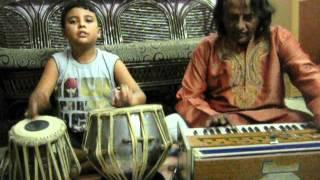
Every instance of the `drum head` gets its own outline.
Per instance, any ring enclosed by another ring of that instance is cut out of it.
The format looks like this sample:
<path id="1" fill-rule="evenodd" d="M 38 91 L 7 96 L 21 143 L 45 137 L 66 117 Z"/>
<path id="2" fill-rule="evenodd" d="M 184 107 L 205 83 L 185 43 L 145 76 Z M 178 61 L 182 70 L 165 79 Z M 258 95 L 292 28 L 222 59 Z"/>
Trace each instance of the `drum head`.
<path id="1" fill-rule="evenodd" d="M 145 104 L 141 105 L 132 106 L 128 107 L 116 108 L 113 107 L 100 109 L 94 110 L 89 112 L 89 116 L 92 115 L 101 114 L 99 113 L 108 114 L 116 115 L 119 114 L 124 114 L 128 112 L 136 112 L 152 110 L 152 111 L 161 110 L 162 112 L 162 105 L 158 104 Z"/>
<path id="2" fill-rule="evenodd" d="M 41 145 L 55 140 L 62 136 L 65 132 L 66 130 L 66 126 L 63 120 L 50 116 L 38 116 L 34 119 L 25 119 L 21 121 L 20 121 L 12 127 L 9 133 L 10 137 L 10 139 L 21 145 L 32 146 Z"/>

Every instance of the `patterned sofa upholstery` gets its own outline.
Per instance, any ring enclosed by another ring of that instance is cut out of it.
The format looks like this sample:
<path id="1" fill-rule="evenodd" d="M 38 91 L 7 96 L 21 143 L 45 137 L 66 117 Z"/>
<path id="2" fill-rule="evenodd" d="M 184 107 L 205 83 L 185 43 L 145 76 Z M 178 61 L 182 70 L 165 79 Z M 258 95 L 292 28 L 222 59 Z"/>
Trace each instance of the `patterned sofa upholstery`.
<path id="1" fill-rule="evenodd" d="M 102 31 L 102 37 L 98 41 L 98 46 L 119 55 L 126 64 L 135 79 L 146 93 L 148 103 L 159 103 L 163 105 L 166 114 L 174 112 L 175 95 L 191 53 L 202 37 L 215 29 L 212 25 L 212 10 L 216 0 L 95 0 L 91 0 L 98 13 L 98 18 Z M 1 123 L 0 130 L 0 146 L 7 143 L 7 132 L 12 125 L 22 118 L 27 104 L 27 100 L 39 79 L 46 61 L 51 54 L 67 47 L 67 43 L 63 37 L 60 25 L 61 10 L 66 1 L 60 0 L 6 0 L 0 2 L 0 119 Z"/>

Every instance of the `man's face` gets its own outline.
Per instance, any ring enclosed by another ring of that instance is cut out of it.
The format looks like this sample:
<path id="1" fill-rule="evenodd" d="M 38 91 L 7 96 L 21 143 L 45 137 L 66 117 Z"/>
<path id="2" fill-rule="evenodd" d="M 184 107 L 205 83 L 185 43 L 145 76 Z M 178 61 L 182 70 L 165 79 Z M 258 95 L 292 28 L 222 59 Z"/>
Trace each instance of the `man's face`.
<path id="1" fill-rule="evenodd" d="M 72 9 L 67 13 L 65 21 L 65 30 L 64 34 L 67 39 L 69 40 L 70 44 L 75 45 L 92 45 L 96 43 L 97 39 L 100 35 L 100 29 L 98 26 L 97 19 L 95 13 L 92 12 L 86 9 L 76 7 Z"/>
<path id="2" fill-rule="evenodd" d="M 251 9 L 250 2 L 250 0 L 225 0 L 224 3 L 224 12 L 223 19 L 224 25 L 227 35 L 227 37 L 231 40 L 235 42 L 240 46 L 247 46 L 249 42 L 254 35 L 256 31 L 259 21 L 258 23 L 258 18 Z"/>

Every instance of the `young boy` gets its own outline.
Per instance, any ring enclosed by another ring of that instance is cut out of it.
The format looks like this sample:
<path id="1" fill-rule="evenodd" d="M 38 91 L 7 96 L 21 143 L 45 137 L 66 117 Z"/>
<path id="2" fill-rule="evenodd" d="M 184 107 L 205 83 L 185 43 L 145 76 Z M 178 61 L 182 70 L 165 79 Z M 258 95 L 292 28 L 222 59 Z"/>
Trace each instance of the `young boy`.
<path id="1" fill-rule="evenodd" d="M 54 91 L 57 103 L 59 116 L 65 120 L 70 130 L 77 135 L 84 130 L 87 120 L 87 114 L 90 110 L 112 106 L 120 107 L 141 104 L 145 103 L 146 97 L 144 93 L 139 87 L 127 69 L 124 63 L 120 60 L 118 56 L 105 51 L 101 50 L 96 47 L 96 41 L 101 35 L 101 30 L 98 25 L 97 16 L 94 8 L 90 5 L 89 1 L 79 1 L 77 0 L 70 3 L 66 6 L 62 14 L 61 21 L 64 37 L 68 40 L 70 47 L 63 52 L 56 53 L 48 60 L 41 78 L 37 86 L 31 95 L 26 113 L 27 117 L 32 118 L 50 108 L 50 97 Z M 80 147 L 82 138 L 78 137 L 78 143 L 73 145 L 77 148 Z"/>

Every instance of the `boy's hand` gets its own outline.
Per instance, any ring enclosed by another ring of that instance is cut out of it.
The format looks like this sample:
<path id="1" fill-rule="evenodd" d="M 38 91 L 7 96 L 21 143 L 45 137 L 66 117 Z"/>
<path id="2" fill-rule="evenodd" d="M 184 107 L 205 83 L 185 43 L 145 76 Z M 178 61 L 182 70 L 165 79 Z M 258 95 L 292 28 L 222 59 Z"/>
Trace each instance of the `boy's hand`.
<path id="1" fill-rule="evenodd" d="M 114 89 L 112 93 L 113 94 L 112 103 L 113 106 L 120 107 L 130 106 L 132 104 L 133 94 L 132 90 L 127 86 L 128 85 L 123 84 L 121 86 Z"/>
<path id="2" fill-rule="evenodd" d="M 34 117 L 38 115 L 38 107 L 37 103 L 33 101 L 29 101 L 29 103 L 28 108 L 24 114 L 25 118 L 33 119 Z"/>
<path id="3" fill-rule="evenodd" d="M 43 95 L 35 93 L 33 93 L 30 97 L 28 104 L 28 107 L 24 115 L 26 118 L 30 118 L 32 119 L 38 115 L 43 111 L 51 107 L 49 100 Z"/>

